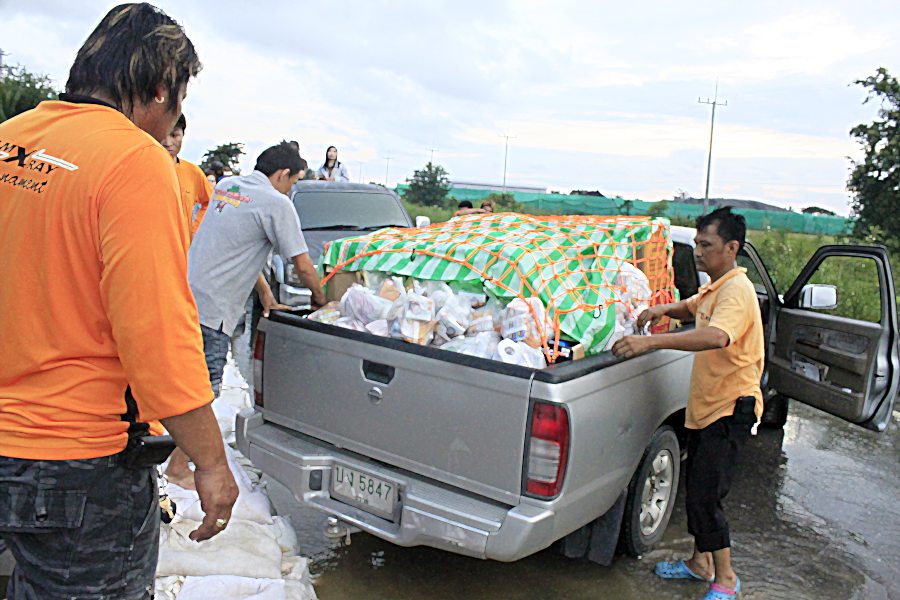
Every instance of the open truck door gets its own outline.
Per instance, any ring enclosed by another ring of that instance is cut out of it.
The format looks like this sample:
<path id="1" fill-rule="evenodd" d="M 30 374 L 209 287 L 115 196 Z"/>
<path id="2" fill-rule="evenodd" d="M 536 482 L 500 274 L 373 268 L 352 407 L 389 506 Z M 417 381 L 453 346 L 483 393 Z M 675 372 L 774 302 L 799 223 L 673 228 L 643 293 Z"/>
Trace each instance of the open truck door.
<path id="1" fill-rule="evenodd" d="M 896 297 L 887 249 L 879 246 L 842 245 L 820 247 L 774 310 L 774 331 L 768 339 L 768 384 L 779 393 L 871 430 L 883 431 L 889 422 L 900 382 L 900 355 L 898 351 Z"/>

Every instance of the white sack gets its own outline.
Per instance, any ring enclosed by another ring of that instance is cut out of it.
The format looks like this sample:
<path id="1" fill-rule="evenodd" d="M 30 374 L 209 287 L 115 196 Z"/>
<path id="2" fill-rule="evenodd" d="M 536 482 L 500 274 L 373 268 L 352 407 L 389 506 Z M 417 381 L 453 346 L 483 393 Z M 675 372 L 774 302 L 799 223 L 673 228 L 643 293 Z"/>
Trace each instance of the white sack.
<path id="1" fill-rule="evenodd" d="M 225 575 L 237 575 L 247 577 L 275 579 L 281 577 L 281 549 L 276 539 L 276 528 L 272 525 L 267 525 L 245 521 L 233 521 L 221 532 L 211 539 L 199 543 L 189 539 L 189 534 L 199 526 L 199 522 L 176 518 L 174 522 L 160 529 L 160 549 L 157 576 L 179 575 L 190 576 Z"/>

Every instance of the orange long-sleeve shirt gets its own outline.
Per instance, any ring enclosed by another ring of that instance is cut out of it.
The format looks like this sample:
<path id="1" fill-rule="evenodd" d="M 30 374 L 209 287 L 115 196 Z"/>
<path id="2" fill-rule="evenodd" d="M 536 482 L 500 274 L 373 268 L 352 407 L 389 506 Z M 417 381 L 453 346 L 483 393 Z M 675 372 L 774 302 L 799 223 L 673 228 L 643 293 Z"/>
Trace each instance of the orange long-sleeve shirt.
<path id="1" fill-rule="evenodd" d="M 0 456 L 35 459 L 73 459 L 106 456 L 120 451 L 126 442 L 124 389 L 130 384 L 137 403 L 141 422 L 185 413 L 212 401 L 195 306 L 187 281 L 186 257 L 190 235 L 171 158 L 155 140 L 110 106 L 51 101 L 0 125 Z"/>

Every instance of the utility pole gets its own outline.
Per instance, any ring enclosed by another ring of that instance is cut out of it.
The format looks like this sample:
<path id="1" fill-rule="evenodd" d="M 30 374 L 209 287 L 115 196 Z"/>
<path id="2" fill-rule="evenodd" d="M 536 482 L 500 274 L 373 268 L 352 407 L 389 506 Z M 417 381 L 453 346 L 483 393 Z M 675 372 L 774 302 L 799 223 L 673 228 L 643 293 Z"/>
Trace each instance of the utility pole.
<path id="1" fill-rule="evenodd" d="M 508 143 L 510 138 L 516 139 L 516 136 L 511 136 L 508 134 L 501 134 L 499 137 L 505 138 L 504 164 L 503 171 L 503 193 L 506 194 L 506 175 L 507 169 L 508 147 Z"/>
<path id="2" fill-rule="evenodd" d="M 362 170 L 363 162 L 359 162 L 359 183 L 362 183 Z"/>
<path id="3" fill-rule="evenodd" d="M 3 57 L 9 54 L 5 52 L 1 49 L 0 50 L 0 69 L 2 69 L 3 65 Z"/>
<path id="4" fill-rule="evenodd" d="M 722 102 L 718 102 L 718 78 L 716 79 L 715 96 L 711 101 L 709 98 L 703 100 L 698 97 L 698 103 L 712 105 L 711 118 L 710 135 L 706 181 L 703 208 L 703 214 L 708 213 L 709 197 L 709 190 L 711 166 L 713 138 L 716 108 L 717 105 L 727 106 L 727 100 Z"/>
<path id="5" fill-rule="evenodd" d="M 389 165 L 390 162 L 393 157 L 387 156 L 389 157 L 384 157 L 386 161 L 385 182 L 385 187 L 388 187 L 388 183 Z"/>

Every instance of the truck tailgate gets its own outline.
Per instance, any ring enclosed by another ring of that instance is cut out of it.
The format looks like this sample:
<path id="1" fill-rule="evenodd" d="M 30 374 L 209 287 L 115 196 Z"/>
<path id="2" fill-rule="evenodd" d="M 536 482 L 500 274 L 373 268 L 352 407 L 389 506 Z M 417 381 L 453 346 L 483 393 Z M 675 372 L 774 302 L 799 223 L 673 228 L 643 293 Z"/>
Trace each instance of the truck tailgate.
<path id="1" fill-rule="evenodd" d="M 516 504 L 520 497 L 531 378 L 521 369 L 484 370 L 440 359 L 442 351 L 415 353 L 403 350 L 402 343 L 378 338 L 294 319 L 262 320 L 260 329 L 266 333 L 263 369 L 264 397 L 264 418 L 347 450 L 505 503 Z"/>

